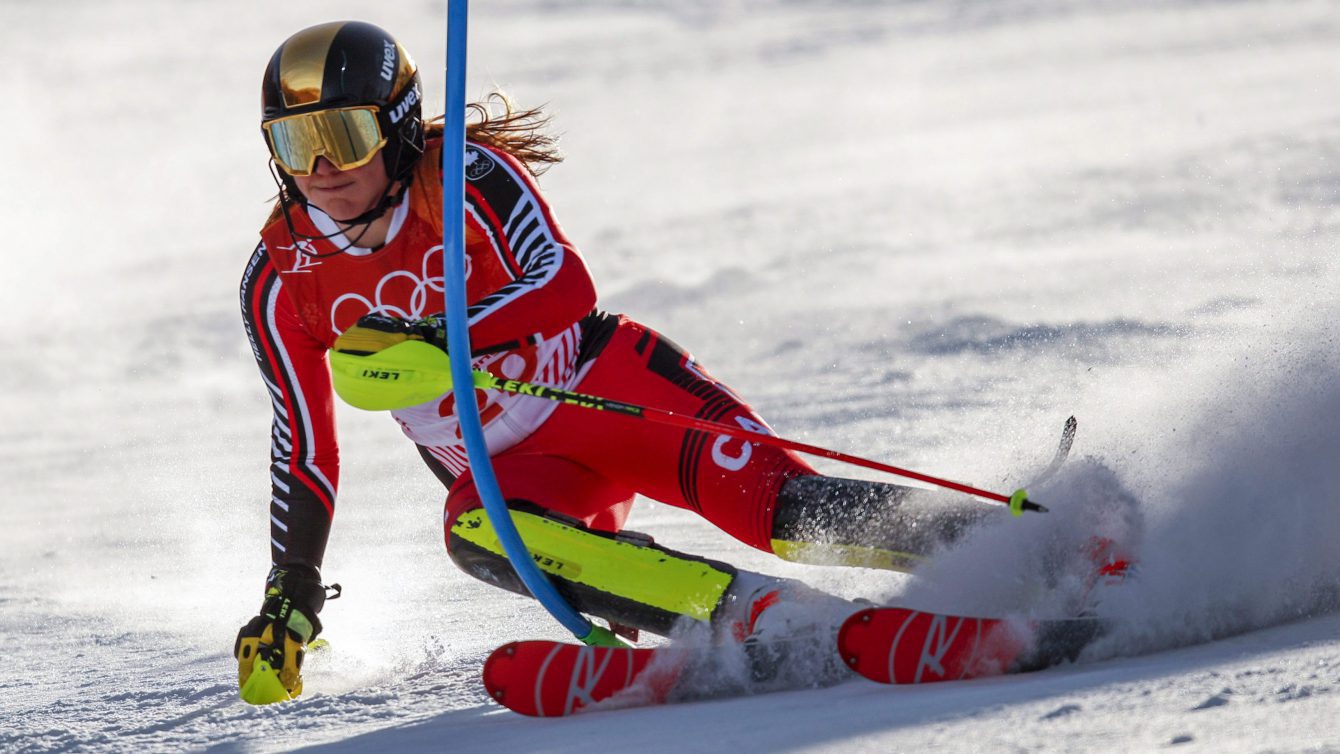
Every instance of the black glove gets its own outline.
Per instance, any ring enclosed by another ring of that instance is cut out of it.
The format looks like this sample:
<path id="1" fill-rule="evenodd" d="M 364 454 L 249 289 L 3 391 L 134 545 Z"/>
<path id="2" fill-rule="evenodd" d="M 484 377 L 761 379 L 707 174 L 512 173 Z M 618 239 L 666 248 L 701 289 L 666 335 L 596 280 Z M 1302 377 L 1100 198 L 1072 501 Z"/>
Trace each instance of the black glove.
<path id="1" fill-rule="evenodd" d="M 406 319 L 378 313 L 372 313 L 362 317 L 337 338 L 334 347 L 338 352 L 358 356 L 367 356 L 408 340 L 420 340 L 446 350 L 445 317 L 441 313 L 418 319 Z"/>
<path id="2" fill-rule="evenodd" d="M 327 598 L 326 587 L 321 584 L 317 570 L 309 566 L 294 565 L 272 567 L 267 579 L 265 597 L 260 613 L 240 629 L 235 644 L 234 653 L 238 663 L 238 677 L 241 698 L 252 704 L 265 704 L 293 698 L 302 692 L 301 668 L 307 645 L 320 634 L 322 626 L 317 616 Z M 340 585 L 333 585 L 331 600 L 339 596 Z"/>

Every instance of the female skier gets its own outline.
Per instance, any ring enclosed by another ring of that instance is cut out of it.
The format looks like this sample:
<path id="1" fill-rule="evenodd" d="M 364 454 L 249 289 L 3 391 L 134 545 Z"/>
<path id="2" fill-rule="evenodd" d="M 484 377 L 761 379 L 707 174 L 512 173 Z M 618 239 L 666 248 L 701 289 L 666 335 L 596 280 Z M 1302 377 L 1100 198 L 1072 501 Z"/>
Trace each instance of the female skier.
<path id="1" fill-rule="evenodd" d="M 422 121 L 420 77 L 407 51 L 386 32 L 364 22 L 335 22 L 304 29 L 279 45 L 264 73 L 262 128 L 280 195 L 241 282 L 244 325 L 274 409 L 270 510 L 272 563 L 260 612 L 241 629 L 234 647 L 244 699 L 268 702 L 255 668 L 265 667 L 291 697 L 301 692 L 300 669 L 306 645 L 322 631 L 318 616 L 328 595 L 319 573 L 334 511 L 339 470 L 333 406 L 336 392 L 361 408 L 388 409 L 446 489 L 445 532 L 449 557 L 474 578 L 526 594 L 482 511 L 463 449 L 451 394 L 407 395 L 358 365 L 395 357 L 395 346 L 414 340 L 440 345 L 442 280 L 441 127 Z M 521 395 L 476 391 L 489 453 L 517 526 L 558 588 L 576 609 L 626 627 L 666 634 L 676 622 L 695 621 L 740 640 L 760 630 L 766 609 L 807 595 L 804 587 L 663 548 L 623 528 L 636 494 L 693 511 L 745 544 L 793 560 L 906 569 L 982 515 L 981 506 L 922 501 L 902 487 L 821 476 L 791 451 L 658 425 Z M 558 160 L 537 111 L 501 113 L 476 104 L 467 132 L 465 215 L 472 366 L 501 377 L 564 388 L 770 433 L 762 419 L 673 342 L 630 318 L 601 311 L 583 258 L 565 236 L 536 185 L 535 175 Z"/>

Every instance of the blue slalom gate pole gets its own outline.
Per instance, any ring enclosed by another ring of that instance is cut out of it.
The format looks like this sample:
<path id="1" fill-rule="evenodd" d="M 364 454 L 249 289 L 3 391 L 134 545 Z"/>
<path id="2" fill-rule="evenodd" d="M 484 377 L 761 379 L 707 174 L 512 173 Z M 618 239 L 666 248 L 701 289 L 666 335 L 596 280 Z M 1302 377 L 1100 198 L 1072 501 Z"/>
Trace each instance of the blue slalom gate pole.
<path id="1" fill-rule="evenodd" d="M 468 325 L 467 298 L 465 278 L 464 205 L 465 106 L 468 0 L 448 0 L 447 23 L 445 127 L 443 147 L 443 240 L 445 316 L 456 412 L 475 484 L 488 517 L 512 565 L 528 590 L 556 619 L 582 641 L 589 644 L 619 643 L 610 631 L 595 626 L 568 604 L 534 562 L 511 518 L 492 467 L 475 398 Z"/>

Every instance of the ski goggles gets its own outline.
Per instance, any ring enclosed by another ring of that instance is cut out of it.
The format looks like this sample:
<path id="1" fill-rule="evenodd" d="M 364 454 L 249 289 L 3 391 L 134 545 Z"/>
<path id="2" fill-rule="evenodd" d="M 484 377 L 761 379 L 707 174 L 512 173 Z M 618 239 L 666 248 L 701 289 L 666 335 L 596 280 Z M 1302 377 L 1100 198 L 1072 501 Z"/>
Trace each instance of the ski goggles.
<path id="1" fill-rule="evenodd" d="M 368 163 L 387 142 L 378 123 L 378 108 L 374 106 L 360 106 L 317 111 L 284 117 L 262 124 L 274 160 L 288 175 L 307 176 L 313 174 L 317 157 L 325 157 L 338 169 L 342 171 L 360 167 Z"/>

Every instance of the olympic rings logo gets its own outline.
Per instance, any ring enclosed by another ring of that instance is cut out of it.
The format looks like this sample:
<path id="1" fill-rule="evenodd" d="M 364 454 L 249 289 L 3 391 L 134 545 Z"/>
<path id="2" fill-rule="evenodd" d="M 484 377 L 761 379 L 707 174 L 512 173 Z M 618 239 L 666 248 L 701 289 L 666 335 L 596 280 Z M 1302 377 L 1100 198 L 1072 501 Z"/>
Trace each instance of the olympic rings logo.
<path id="1" fill-rule="evenodd" d="M 337 335 L 345 330 L 339 324 L 343 317 L 353 316 L 344 320 L 346 328 L 366 314 L 377 313 L 408 319 L 417 319 L 443 310 L 444 279 L 440 272 L 442 268 L 443 245 L 431 247 L 424 255 L 419 276 L 408 270 L 398 270 L 388 273 L 377 283 L 371 298 L 358 293 L 345 293 L 333 301 L 330 313 L 330 326 Z M 465 274 L 467 281 L 473 269 L 468 255 L 465 260 Z M 440 273 L 434 276 L 429 270 L 435 270 Z M 353 303 L 352 307 L 344 306 Z"/>

